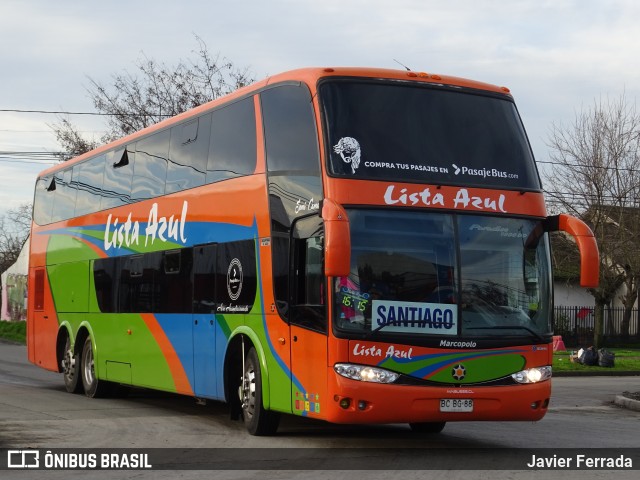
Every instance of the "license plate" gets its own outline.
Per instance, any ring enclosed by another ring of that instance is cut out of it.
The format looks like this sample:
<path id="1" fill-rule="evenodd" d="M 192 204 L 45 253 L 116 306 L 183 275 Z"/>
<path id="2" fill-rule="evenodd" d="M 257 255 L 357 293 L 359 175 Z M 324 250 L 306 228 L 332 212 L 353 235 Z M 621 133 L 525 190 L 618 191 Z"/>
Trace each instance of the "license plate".
<path id="1" fill-rule="evenodd" d="M 440 399 L 440 412 L 473 412 L 473 399 Z"/>

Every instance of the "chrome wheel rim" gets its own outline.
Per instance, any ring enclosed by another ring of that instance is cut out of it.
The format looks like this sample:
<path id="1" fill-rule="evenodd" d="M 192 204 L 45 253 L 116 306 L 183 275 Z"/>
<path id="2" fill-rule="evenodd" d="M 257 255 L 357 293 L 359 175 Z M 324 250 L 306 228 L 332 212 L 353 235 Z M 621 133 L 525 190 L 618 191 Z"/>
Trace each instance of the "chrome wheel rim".
<path id="1" fill-rule="evenodd" d="M 70 347 L 69 343 L 67 343 L 64 358 L 62 364 L 63 368 L 63 372 L 65 379 L 68 383 L 72 382 L 75 376 L 75 357 Z"/>
<path id="2" fill-rule="evenodd" d="M 88 348 L 84 349 L 82 365 L 85 384 L 88 386 L 93 384 L 95 376 L 94 375 L 94 362 L 91 344 L 89 344 Z"/>
<path id="3" fill-rule="evenodd" d="M 252 367 L 252 365 L 249 365 L 243 377 L 242 396 L 242 407 L 247 420 L 251 420 L 255 414 L 256 400 L 256 378 L 255 371 Z"/>

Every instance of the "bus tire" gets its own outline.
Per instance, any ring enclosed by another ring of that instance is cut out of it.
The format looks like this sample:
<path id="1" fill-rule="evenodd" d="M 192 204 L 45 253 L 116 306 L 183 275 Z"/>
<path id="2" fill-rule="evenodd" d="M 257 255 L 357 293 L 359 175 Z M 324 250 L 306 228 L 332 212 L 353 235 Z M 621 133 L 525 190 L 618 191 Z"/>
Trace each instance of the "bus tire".
<path id="1" fill-rule="evenodd" d="M 440 433 L 444 428 L 447 422 L 422 422 L 418 423 L 411 423 L 409 424 L 412 431 L 418 433 L 426 433 L 435 434 Z"/>
<path id="2" fill-rule="evenodd" d="M 247 354 L 240 389 L 240 398 L 242 405 L 242 413 L 245 425 L 248 431 L 252 435 L 261 436 L 272 435 L 276 433 L 279 421 L 279 414 L 275 412 L 265 409 L 263 405 L 262 392 L 263 384 L 259 360 L 256 350 L 252 347 Z"/>
<path id="3" fill-rule="evenodd" d="M 61 364 L 62 368 L 64 382 L 67 392 L 72 393 L 79 393 L 82 391 L 83 385 L 80 379 L 80 365 L 81 363 L 79 354 L 72 350 L 71 345 L 70 337 L 67 335 Z"/>
<path id="4" fill-rule="evenodd" d="M 99 398 L 109 396 L 113 391 L 114 384 L 102 380 L 98 380 L 95 374 L 94 360 L 91 337 L 87 336 L 83 348 L 82 353 L 81 372 L 82 384 L 84 388 L 85 395 L 91 398 Z"/>

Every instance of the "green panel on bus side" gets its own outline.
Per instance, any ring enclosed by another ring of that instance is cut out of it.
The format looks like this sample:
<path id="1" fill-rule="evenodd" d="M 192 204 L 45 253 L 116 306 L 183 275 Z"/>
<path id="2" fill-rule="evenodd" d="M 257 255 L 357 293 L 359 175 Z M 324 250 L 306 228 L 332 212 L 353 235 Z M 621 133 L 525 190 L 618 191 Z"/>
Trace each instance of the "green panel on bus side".
<path id="1" fill-rule="evenodd" d="M 72 262 L 76 262 L 83 260 L 95 259 L 99 256 L 89 245 L 80 239 L 70 235 L 58 234 L 52 234 L 49 240 L 46 259 L 47 265 L 59 264 Z"/>
<path id="2" fill-rule="evenodd" d="M 66 312 L 86 312 L 88 309 L 89 277 L 89 262 L 83 261 L 77 262 L 47 266 L 47 270 L 50 281 L 55 306 L 57 313 Z"/>
<path id="3" fill-rule="evenodd" d="M 75 238 L 65 235 L 59 235 L 53 234 L 50 238 L 48 243 L 46 260 L 49 279 L 55 306 L 57 312 L 88 312 L 89 280 L 89 269 L 90 265 L 88 259 L 96 258 L 97 254 L 89 245 Z"/>
<path id="4" fill-rule="evenodd" d="M 108 379 L 108 373 L 107 362 L 116 362 L 130 364 L 130 383 L 139 386 L 147 387 L 172 392 L 177 391 L 167 360 L 153 335 L 148 328 L 141 316 L 137 314 L 102 314 L 76 313 L 60 315 L 60 321 L 68 321 L 76 335 L 82 322 L 87 322 L 90 326 L 95 346 L 95 373 L 98 379 Z M 125 371 L 120 369 L 120 374 Z"/>
<path id="5" fill-rule="evenodd" d="M 104 361 L 116 361 L 131 364 L 131 377 L 134 385 L 175 392 L 176 388 L 167 360 L 155 338 L 140 315 L 134 314 L 101 314 L 92 323 L 103 349 L 100 354 L 101 367 L 105 365 Z"/>

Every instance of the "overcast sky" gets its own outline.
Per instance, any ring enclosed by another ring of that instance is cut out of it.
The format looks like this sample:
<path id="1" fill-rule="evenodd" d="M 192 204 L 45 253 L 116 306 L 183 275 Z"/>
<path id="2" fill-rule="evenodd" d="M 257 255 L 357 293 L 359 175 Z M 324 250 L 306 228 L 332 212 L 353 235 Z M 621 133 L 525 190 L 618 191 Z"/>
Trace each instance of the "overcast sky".
<path id="1" fill-rule="evenodd" d="M 87 95 L 88 76 L 109 86 L 113 73 L 136 72 L 135 62 L 144 55 L 171 66 L 190 56 L 197 46 L 194 34 L 204 39 L 210 51 L 232 60 L 237 66 L 248 67 L 255 78 L 305 66 L 364 66 L 400 68 L 394 58 L 416 71 L 459 76 L 510 87 L 522 116 L 538 161 L 548 160 L 547 140 L 552 123 L 570 125 L 576 113 L 602 97 L 616 97 L 624 92 L 629 101 L 640 97 L 640 3 L 636 0 L 499 0 L 450 0 L 446 2 L 431 0 L 246 0 L 242 1 L 192 0 L 171 1 L 111 0 L 2 0 L 0 7 L 0 110 L 95 111 Z M 60 150 L 48 125 L 57 121 L 55 115 L 9 112 L 0 112 L 0 212 L 31 201 L 36 173 L 49 165 L 27 163 L 3 152 L 47 152 Z M 70 120 L 88 134 L 99 138 L 104 127 L 99 117 L 71 116 Z"/>

